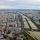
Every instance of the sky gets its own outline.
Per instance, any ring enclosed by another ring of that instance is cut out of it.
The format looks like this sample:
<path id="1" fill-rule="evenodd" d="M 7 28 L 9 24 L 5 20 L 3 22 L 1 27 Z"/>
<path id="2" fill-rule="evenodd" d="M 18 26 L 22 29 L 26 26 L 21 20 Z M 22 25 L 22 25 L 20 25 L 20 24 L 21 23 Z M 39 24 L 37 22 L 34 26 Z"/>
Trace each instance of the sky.
<path id="1" fill-rule="evenodd" d="M 0 0 L 0 9 L 40 9 L 40 0 Z"/>

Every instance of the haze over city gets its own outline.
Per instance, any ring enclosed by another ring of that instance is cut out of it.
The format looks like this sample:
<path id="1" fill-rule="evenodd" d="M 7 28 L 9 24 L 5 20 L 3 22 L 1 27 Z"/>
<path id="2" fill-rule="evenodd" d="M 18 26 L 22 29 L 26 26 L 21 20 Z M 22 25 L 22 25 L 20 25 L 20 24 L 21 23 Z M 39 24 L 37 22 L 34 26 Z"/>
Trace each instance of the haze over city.
<path id="1" fill-rule="evenodd" d="M 0 9 L 40 9 L 40 0 L 0 0 Z"/>
<path id="2" fill-rule="evenodd" d="M 0 0 L 0 40 L 40 40 L 40 0 Z"/>

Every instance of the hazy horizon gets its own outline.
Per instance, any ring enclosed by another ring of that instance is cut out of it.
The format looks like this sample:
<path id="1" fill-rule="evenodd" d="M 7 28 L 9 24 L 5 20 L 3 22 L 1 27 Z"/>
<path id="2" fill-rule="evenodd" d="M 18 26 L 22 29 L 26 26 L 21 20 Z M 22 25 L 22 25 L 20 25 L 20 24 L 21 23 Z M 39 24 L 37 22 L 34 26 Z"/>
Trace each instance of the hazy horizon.
<path id="1" fill-rule="evenodd" d="M 40 0 L 0 0 L 0 9 L 40 9 Z"/>

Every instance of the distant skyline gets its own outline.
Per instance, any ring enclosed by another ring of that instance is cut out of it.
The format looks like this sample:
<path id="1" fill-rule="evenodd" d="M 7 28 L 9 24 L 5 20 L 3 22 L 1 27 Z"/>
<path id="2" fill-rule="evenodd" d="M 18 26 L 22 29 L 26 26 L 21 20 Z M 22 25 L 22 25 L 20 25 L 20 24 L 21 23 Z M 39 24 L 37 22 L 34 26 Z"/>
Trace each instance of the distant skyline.
<path id="1" fill-rule="evenodd" d="M 40 0 L 0 0 L 0 9 L 40 9 Z"/>

